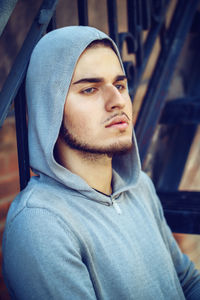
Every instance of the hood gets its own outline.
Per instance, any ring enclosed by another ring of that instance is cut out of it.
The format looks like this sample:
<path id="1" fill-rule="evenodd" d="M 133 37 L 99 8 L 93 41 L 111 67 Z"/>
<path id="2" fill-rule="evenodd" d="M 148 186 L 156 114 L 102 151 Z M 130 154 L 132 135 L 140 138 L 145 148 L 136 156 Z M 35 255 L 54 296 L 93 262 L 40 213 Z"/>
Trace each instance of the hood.
<path id="1" fill-rule="evenodd" d="M 112 40 L 104 33 L 92 27 L 80 26 L 69 26 L 52 31 L 44 36 L 38 43 L 34 49 L 31 57 L 27 73 L 26 82 L 26 94 L 28 110 L 28 133 L 29 145 L 30 165 L 34 172 L 40 176 L 40 178 L 47 176 L 63 184 L 71 189 L 79 190 L 80 192 L 92 190 L 85 181 L 76 175 L 57 163 L 54 158 L 53 153 L 54 148 L 59 132 L 62 120 L 65 101 L 76 64 L 81 54 L 90 43 L 95 40 L 107 39 L 111 40 L 118 54 L 120 62 L 122 64 L 120 56 L 116 46 Z M 117 189 L 122 191 L 137 184 L 138 179 L 140 172 L 140 163 L 134 132 L 133 134 L 133 141 L 134 145 L 133 150 L 129 154 L 113 157 L 113 167 L 114 171 L 120 179 Z"/>

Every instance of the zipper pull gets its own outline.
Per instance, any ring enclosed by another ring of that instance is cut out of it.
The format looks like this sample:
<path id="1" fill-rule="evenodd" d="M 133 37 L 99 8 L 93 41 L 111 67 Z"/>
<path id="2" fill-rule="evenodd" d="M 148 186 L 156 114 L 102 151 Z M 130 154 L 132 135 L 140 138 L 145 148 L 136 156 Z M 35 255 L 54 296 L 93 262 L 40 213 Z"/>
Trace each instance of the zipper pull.
<path id="1" fill-rule="evenodd" d="M 119 203 L 116 203 L 113 199 L 112 203 L 114 208 L 119 215 L 123 213 L 122 212 L 118 204 Z"/>

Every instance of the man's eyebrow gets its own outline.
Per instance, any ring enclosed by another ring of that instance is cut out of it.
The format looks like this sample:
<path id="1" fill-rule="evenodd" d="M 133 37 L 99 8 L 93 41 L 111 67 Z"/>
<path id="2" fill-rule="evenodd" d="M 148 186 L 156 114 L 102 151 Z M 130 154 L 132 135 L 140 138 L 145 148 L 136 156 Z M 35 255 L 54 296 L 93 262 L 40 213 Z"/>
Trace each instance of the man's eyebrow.
<path id="1" fill-rule="evenodd" d="M 114 82 L 120 81 L 127 80 L 127 76 L 125 75 L 118 75 L 117 77 L 116 75 Z"/>
<path id="2" fill-rule="evenodd" d="M 103 78 L 95 77 L 93 78 L 83 78 L 75 82 L 73 82 L 73 84 L 86 83 L 95 83 L 102 82 L 105 80 Z"/>
<path id="3" fill-rule="evenodd" d="M 89 78 L 83 78 L 75 82 L 73 82 L 73 84 L 88 83 L 99 83 L 104 82 L 104 78 L 98 77 L 93 77 Z M 122 81 L 127 79 L 128 78 L 124 75 L 118 75 L 114 78 L 114 82 Z"/>

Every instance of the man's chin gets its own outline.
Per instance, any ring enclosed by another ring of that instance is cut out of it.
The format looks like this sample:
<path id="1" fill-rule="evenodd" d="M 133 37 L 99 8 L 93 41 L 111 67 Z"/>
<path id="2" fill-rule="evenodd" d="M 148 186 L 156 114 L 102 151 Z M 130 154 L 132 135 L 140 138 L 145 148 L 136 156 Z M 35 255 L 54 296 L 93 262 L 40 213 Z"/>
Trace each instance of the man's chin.
<path id="1" fill-rule="evenodd" d="M 119 140 L 108 145 L 97 145 L 93 145 L 89 144 L 86 142 L 81 141 L 72 136 L 64 126 L 61 126 L 61 130 L 60 134 L 61 138 L 67 146 L 68 146 L 72 149 L 86 153 L 90 154 L 103 155 L 109 155 L 107 156 L 111 157 L 114 155 L 120 155 L 124 154 L 128 152 L 132 149 L 132 140 Z"/>
<path id="2" fill-rule="evenodd" d="M 105 154 L 106 154 L 110 157 L 112 157 L 114 155 L 122 155 L 126 154 L 132 150 L 133 145 L 132 143 L 128 143 L 126 144 L 116 144 L 111 146 L 106 149 L 105 150 Z"/>
<path id="3" fill-rule="evenodd" d="M 122 155 L 126 154 L 131 151 L 132 147 L 133 147 L 132 143 L 128 143 L 126 144 L 116 144 L 105 147 L 93 147 L 85 144 L 85 145 L 78 146 L 74 147 L 74 149 L 90 154 L 103 155 L 107 155 L 108 157 L 112 157 L 115 155 Z"/>

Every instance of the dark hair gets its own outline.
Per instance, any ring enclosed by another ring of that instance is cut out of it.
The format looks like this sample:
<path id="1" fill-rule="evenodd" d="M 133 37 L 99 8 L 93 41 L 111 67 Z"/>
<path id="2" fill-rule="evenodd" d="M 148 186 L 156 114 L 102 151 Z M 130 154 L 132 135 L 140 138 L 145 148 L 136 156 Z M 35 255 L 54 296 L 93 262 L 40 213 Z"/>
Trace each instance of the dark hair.
<path id="1" fill-rule="evenodd" d="M 116 50 L 113 44 L 109 39 L 105 38 L 100 40 L 95 40 L 90 43 L 86 48 L 86 50 L 92 48 L 97 48 L 102 46 L 105 47 L 111 48 L 115 53 L 116 54 L 117 54 Z"/>

